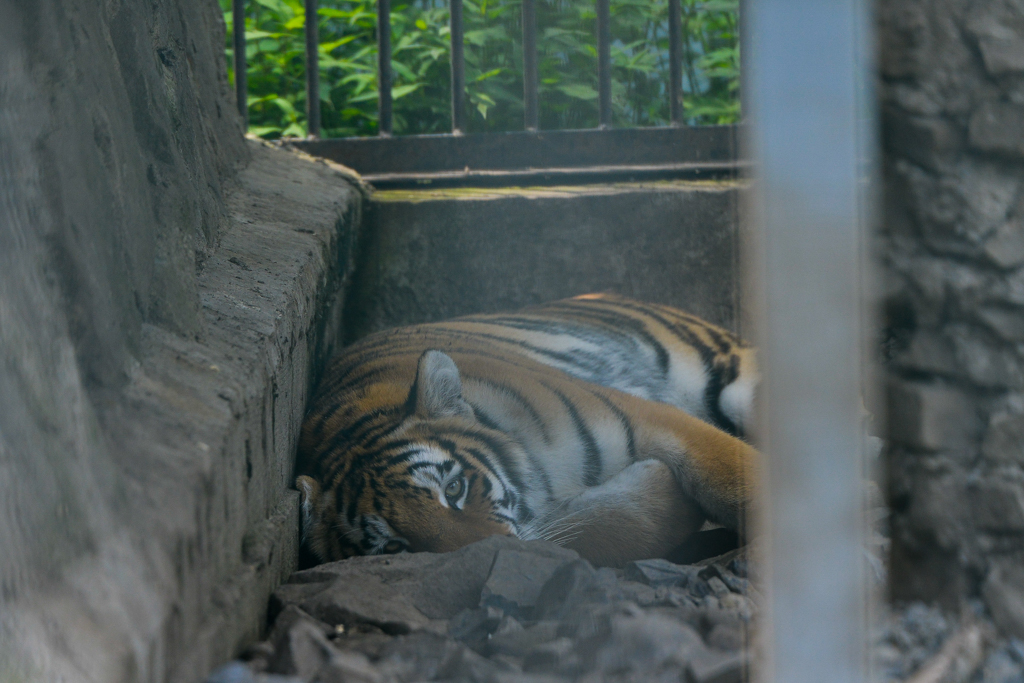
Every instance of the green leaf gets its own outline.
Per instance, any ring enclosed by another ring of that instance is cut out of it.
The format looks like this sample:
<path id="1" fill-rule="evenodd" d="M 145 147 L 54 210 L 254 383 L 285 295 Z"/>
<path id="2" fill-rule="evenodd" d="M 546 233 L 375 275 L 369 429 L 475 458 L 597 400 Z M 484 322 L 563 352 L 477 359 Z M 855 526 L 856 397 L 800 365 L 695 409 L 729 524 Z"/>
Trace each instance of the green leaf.
<path id="1" fill-rule="evenodd" d="M 557 86 L 557 90 L 573 98 L 585 100 L 594 100 L 598 98 L 598 93 L 591 86 L 580 84 L 571 84 L 569 85 L 561 85 Z"/>

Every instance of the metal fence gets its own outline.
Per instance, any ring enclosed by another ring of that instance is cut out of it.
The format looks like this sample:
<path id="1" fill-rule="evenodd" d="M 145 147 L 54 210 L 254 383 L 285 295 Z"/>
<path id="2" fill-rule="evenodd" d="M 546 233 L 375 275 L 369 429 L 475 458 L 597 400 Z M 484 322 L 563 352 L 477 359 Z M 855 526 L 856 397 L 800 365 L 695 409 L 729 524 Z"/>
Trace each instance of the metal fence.
<path id="1" fill-rule="evenodd" d="M 522 0 L 522 29 L 524 88 L 524 126 L 527 131 L 538 131 L 539 109 L 539 88 L 537 48 L 536 0 Z M 463 8 L 461 0 L 450 0 L 451 78 L 451 116 L 452 134 L 459 135 L 465 131 L 465 78 Z M 390 0 L 377 0 L 377 17 L 379 116 L 379 136 L 386 137 L 392 136 L 392 86 L 390 14 Z M 609 129 L 612 123 L 610 0 L 595 0 L 597 17 L 598 93 L 599 129 Z M 307 127 L 310 138 L 320 137 L 319 67 L 318 62 L 318 23 L 307 18 L 318 16 L 319 0 L 305 0 L 305 39 L 307 106 Z M 683 125 L 681 0 L 668 0 L 670 82 L 669 89 L 671 122 L 673 126 Z M 245 122 L 248 118 L 245 43 L 244 0 L 233 0 L 234 53 L 238 109 Z"/>

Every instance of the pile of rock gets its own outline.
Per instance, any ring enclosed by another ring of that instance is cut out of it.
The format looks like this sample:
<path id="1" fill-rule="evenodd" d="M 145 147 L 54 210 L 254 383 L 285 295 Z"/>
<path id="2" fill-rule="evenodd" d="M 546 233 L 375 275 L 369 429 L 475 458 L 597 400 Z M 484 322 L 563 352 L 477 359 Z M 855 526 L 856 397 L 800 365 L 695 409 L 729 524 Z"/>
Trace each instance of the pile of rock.
<path id="1" fill-rule="evenodd" d="M 573 552 L 545 542 L 524 542 L 508 537 L 493 537 L 448 554 L 421 553 L 354 558 L 298 572 L 274 594 L 271 609 L 274 620 L 268 639 L 249 649 L 245 658 L 216 672 L 207 683 L 277 682 L 318 682 L 403 683 L 407 681 L 625 681 L 692 681 L 696 683 L 738 683 L 744 676 L 749 625 L 760 601 L 748 580 L 746 556 L 740 550 L 693 565 L 677 565 L 662 559 L 634 562 L 621 570 L 593 567 Z"/>

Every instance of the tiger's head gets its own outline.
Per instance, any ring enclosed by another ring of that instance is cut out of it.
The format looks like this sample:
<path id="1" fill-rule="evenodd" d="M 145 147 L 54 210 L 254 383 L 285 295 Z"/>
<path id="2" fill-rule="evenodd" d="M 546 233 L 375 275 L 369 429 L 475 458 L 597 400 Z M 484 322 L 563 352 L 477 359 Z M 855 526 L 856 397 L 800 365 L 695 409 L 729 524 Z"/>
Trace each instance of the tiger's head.
<path id="1" fill-rule="evenodd" d="M 441 351 L 429 350 L 419 358 L 415 380 L 397 419 L 344 455 L 348 465 L 341 479 L 325 490 L 312 477 L 300 476 L 296 482 L 301 501 L 303 542 L 320 561 L 332 561 L 356 555 L 423 551 L 447 552 L 493 535 L 519 535 L 520 523 L 528 515 L 521 499 L 515 470 L 509 471 L 508 462 L 524 460 L 516 452 L 521 448 L 505 434 L 482 423 L 463 395 L 462 380 L 455 362 Z"/>

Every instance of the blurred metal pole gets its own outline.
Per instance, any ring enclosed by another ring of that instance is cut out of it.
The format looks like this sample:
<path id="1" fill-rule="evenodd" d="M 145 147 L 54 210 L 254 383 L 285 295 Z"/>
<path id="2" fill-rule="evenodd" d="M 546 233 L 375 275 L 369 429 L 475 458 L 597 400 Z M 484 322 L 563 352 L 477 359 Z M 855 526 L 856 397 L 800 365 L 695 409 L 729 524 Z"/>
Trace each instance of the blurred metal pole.
<path id="1" fill-rule="evenodd" d="M 683 109 L 682 104 L 682 41 L 681 18 L 681 0 L 669 0 L 668 4 L 669 18 L 669 49 L 670 71 L 670 115 L 672 124 L 677 126 L 682 124 Z"/>
<path id="2" fill-rule="evenodd" d="M 450 0 L 450 28 L 451 50 L 451 107 L 452 133 L 462 133 L 465 129 L 465 73 L 464 50 L 463 13 L 462 0 Z"/>
<path id="3" fill-rule="evenodd" d="M 596 26 L 597 30 L 599 123 L 599 128 L 610 128 L 612 123 L 611 108 L 610 36 L 610 0 L 596 0 L 596 11 L 597 17 Z"/>
<path id="4" fill-rule="evenodd" d="M 390 136 L 392 132 L 392 92 L 390 15 L 390 0 L 377 0 L 378 66 L 379 112 L 379 135 L 385 137 Z"/>
<path id="5" fill-rule="evenodd" d="M 537 130 L 539 126 L 539 84 L 537 60 L 536 25 L 535 0 L 522 0 L 523 49 L 524 81 L 524 129 L 529 130 Z"/>
<path id="6" fill-rule="evenodd" d="M 317 139 L 320 135 L 320 117 L 319 80 L 318 47 L 319 43 L 318 26 L 318 0 L 305 0 L 305 29 L 307 120 L 307 133 L 309 137 Z"/>
<path id="7" fill-rule="evenodd" d="M 765 538 L 767 604 L 765 660 L 758 679 L 775 683 L 851 683 L 865 681 L 865 616 L 868 605 L 863 556 L 864 525 L 859 411 L 863 372 L 863 224 L 870 212 L 864 201 L 874 155 L 869 0 L 775 0 L 768 2 L 749 1 L 744 6 L 744 110 L 750 124 L 747 152 L 758 168 L 752 199 L 752 243 L 746 251 L 756 337 L 765 371 L 759 440 L 764 450 L 766 499 L 760 525 Z"/>
<path id="8" fill-rule="evenodd" d="M 233 39 L 236 100 L 238 110 L 243 122 L 243 128 L 247 130 L 248 126 L 247 85 L 247 76 L 245 30 L 245 0 L 233 0 L 232 7 Z"/>

